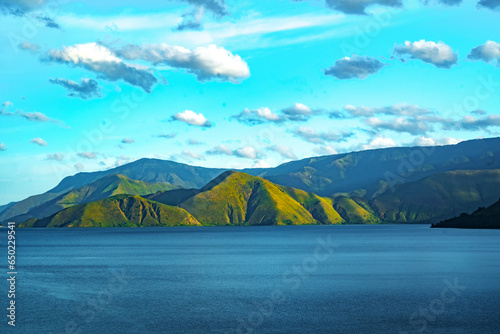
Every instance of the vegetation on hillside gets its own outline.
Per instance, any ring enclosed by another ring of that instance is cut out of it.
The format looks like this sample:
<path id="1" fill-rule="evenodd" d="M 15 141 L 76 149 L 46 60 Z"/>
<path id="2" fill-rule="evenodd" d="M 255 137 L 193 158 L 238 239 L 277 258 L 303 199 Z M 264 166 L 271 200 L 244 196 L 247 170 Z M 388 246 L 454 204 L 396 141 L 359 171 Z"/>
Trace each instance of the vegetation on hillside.
<path id="1" fill-rule="evenodd" d="M 139 196 L 120 195 L 109 198 L 75 206 L 65 209 L 49 217 L 37 220 L 33 218 L 21 224 L 20 227 L 141 227 L 164 226 L 196 226 L 201 224 L 195 218 L 183 209 L 147 200 Z"/>

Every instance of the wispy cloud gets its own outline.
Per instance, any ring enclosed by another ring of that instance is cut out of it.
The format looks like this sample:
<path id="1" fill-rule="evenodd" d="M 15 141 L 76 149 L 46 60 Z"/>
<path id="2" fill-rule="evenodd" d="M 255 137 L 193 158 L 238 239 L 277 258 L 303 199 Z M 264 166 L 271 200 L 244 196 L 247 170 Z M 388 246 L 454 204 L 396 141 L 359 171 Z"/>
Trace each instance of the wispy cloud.
<path id="1" fill-rule="evenodd" d="M 81 152 L 77 154 L 79 157 L 87 159 L 96 159 L 97 156 L 95 152 Z"/>
<path id="2" fill-rule="evenodd" d="M 62 86 L 66 89 L 68 93 L 67 95 L 71 97 L 78 97 L 85 100 L 92 98 L 101 96 L 101 90 L 97 81 L 92 79 L 82 78 L 79 83 L 71 80 L 60 78 L 53 78 L 48 80 L 50 83 Z"/>
<path id="3" fill-rule="evenodd" d="M 290 130 L 294 135 L 302 139 L 311 143 L 320 144 L 327 142 L 341 142 L 346 140 L 354 134 L 350 132 L 335 132 L 331 131 L 325 132 L 318 132 L 313 128 L 309 126 L 303 126 Z"/>
<path id="4" fill-rule="evenodd" d="M 47 160 L 63 161 L 62 160 L 64 159 L 64 155 L 60 153 L 55 153 L 53 154 L 48 154 L 47 156 Z"/>

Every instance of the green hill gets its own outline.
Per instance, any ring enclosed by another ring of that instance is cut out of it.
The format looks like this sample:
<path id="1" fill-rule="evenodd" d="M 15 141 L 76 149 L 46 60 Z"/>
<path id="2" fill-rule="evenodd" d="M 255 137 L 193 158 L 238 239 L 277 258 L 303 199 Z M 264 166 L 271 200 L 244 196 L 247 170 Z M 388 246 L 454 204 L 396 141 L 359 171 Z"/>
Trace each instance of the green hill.
<path id="1" fill-rule="evenodd" d="M 110 198 L 70 207 L 59 212 L 49 217 L 41 219 L 37 219 L 33 218 L 19 225 L 21 227 L 142 227 L 165 226 L 196 226 L 201 224 L 195 218 L 183 209 L 147 200 L 139 196 L 122 195 L 118 195 Z"/>
<path id="2" fill-rule="evenodd" d="M 168 205 L 177 206 L 189 198 L 194 196 L 201 192 L 197 189 L 177 189 L 175 190 L 159 191 L 153 194 L 141 196 L 147 199 L 159 202 Z"/>
<path id="3" fill-rule="evenodd" d="M 309 211 L 315 220 L 322 224 L 339 224 L 347 222 L 342 216 L 333 208 L 331 199 L 319 197 L 318 195 L 311 193 L 306 192 L 302 190 L 286 187 L 280 186 L 285 192 L 304 207 L 308 211 Z"/>
<path id="4" fill-rule="evenodd" d="M 479 228 L 496 229 L 500 229 L 500 200 L 492 205 L 486 208 L 482 207 L 477 210 L 471 214 L 463 213 L 460 216 L 434 224 L 430 227 L 445 228 Z"/>
<path id="5" fill-rule="evenodd" d="M 456 145 L 429 147 L 401 147 L 370 150 L 315 157 L 289 162 L 273 168 L 245 169 L 240 171 L 256 176 L 262 177 L 276 184 L 316 193 L 317 195 L 331 197 L 339 193 L 353 195 L 373 199 L 387 190 L 390 185 L 388 180 L 396 180 L 400 182 L 414 182 L 436 174 L 458 170 L 484 170 L 500 168 L 500 138 L 488 138 L 461 142 Z M 4 221 L 12 217 L 27 213 L 33 208 L 72 190 L 84 187 L 110 174 L 120 174 L 135 180 L 150 182 L 166 182 L 182 188 L 199 188 L 228 169 L 203 168 L 174 162 L 155 159 L 142 159 L 105 171 L 78 174 L 64 178 L 57 186 L 47 192 L 13 204 L 0 213 L 0 221 Z M 400 177 L 401 170 L 411 169 L 404 178 Z"/>
<path id="6" fill-rule="evenodd" d="M 66 208 L 76 205 L 90 202 L 121 194 L 138 195 L 143 195 L 162 190 L 169 190 L 177 187 L 167 183 L 152 183 L 133 180 L 121 175 L 112 174 L 104 177 L 92 183 L 81 188 L 70 191 L 51 200 L 33 208 L 26 214 L 11 218 L 10 221 L 21 222 L 31 218 L 42 218 L 47 217 Z"/>
<path id="7" fill-rule="evenodd" d="M 374 213 L 361 202 L 359 203 L 352 198 L 344 196 L 337 196 L 331 200 L 333 208 L 339 213 L 341 217 L 351 224 L 368 224 L 379 223 L 382 221 L 374 215 Z"/>
<path id="8" fill-rule="evenodd" d="M 371 204 L 380 217 L 386 221 L 402 223 L 429 223 L 452 217 L 464 212 L 470 213 L 478 207 L 491 205 L 500 195 L 500 169 L 495 170 L 471 171 L 470 170 L 447 172 L 431 176 L 418 181 L 400 185 L 395 188 L 394 192 L 388 191 L 374 199 Z"/>
<path id="9" fill-rule="evenodd" d="M 230 171 L 222 174 L 202 188 L 200 193 L 184 201 L 180 206 L 188 211 L 204 225 L 290 225 L 326 223 L 330 224 L 338 222 L 324 219 L 319 222 L 315 220 L 312 214 L 284 190 L 265 179 L 238 172 Z"/>

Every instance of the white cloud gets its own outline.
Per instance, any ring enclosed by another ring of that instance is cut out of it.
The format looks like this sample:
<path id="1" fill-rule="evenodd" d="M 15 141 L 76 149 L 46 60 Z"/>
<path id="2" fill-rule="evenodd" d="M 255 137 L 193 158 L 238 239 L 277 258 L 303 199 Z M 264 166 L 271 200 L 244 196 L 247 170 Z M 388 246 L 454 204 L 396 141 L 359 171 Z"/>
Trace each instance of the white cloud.
<path id="1" fill-rule="evenodd" d="M 179 46 L 173 46 L 164 43 L 160 44 L 146 44 L 141 46 L 129 44 L 119 49 L 115 49 L 115 53 L 121 57 L 128 60 L 142 60 L 150 62 L 155 65 L 164 64 L 176 68 L 183 68 L 196 75 L 197 79 L 201 81 L 209 80 L 228 81 L 235 83 L 250 76 L 250 71 L 247 63 L 238 55 L 234 55 L 229 51 L 216 45 L 212 44 L 207 47 L 198 47 L 192 50 Z"/>
<path id="2" fill-rule="evenodd" d="M 397 132 L 404 132 L 416 135 L 424 133 L 430 129 L 426 122 L 415 119 L 409 119 L 400 117 L 386 121 L 375 117 L 371 117 L 363 121 L 369 126 L 378 131 L 384 129 L 391 130 Z"/>
<path id="3" fill-rule="evenodd" d="M 343 80 L 356 78 L 359 79 L 365 79 L 367 76 L 375 74 L 382 70 L 385 65 L 381 62 L 375 58 L 371 57 L 362 57 L 355 55 L 351 57 L 345 57 L 336 61 L 334 65 L 324 70 L 324 74 Z"/>
<path id="4" fill-rule="evenodd" d="M 225 145 L 218 145 L 212 149 L 207 151 L 208 154 L 223 155 L 227 155 L 229 156 L 234 155 L 233 152 L 234 151 Z"/>
<path id="5" fill-rule="evenodd" d="M 197 113 L 193 111 L 189 110 L 184 111 L 176 114 L 172 116 L 172 120 L 180 121 L 190 125 L 204 127 L 212 127 L 212 124 L 206 119 L 202 113 Z"/>
<path id="6" fill-rule="evenodd" d="M 247 145 L 234 151 L 234 154 L 237 156 L 250 159 L 256 159 L 258 155 L 257 156 L 257 151 L 256 149 L 252 147 Z"/>
<path id="7" fill-rule="evenodd" d="M 282 156 L 280 157 L 291 159 L 297 159 L 297 157 L 293 152 L 292 148 L 286 145 L 279 144 L 279 145 L 270 146 L 268 149 L 268 150 L 276 152 L 280 154 Z"/>
<path id="8" fill-rule="evenodd" d="M 450 137 L 448 137 L 436 139 L 430 137 L 420 136 L 413 141 L 413 145 L 414 144 L 418 146 L 433 146 L 450 145 L 454 145 L 459 143 L 464 140 L 462 139 L 458 139 Z"/>
<path id="9" fill-rule="evenodd" d="M 283 113 L 286 118 L 293 121 L 304 121 L 308 120 L 311 116 L 316 115 L 323 113 L 323 110 L 319 109 L 313 109 L 301 103 L 295 103 L 295 104 L 282 110 Z"/>
<path id="10" fill-rule="evenodd" d="M 500 43 L 492 41 L 487 41 L 486 43 L 475 48 L 471 50 L 467 58 L 472 60 L 481 61 L 488 63 L 496 61 L 496 66 L 500 68 Z"/>
<path id="11" fill-rule="evenodd" d="M 75 168 L 77 172 L 80 172 L 84 169 L 84 165 L 80 163 L 78 163 L 74 165 Z"/>
<path id="12" fill-rule="evenodd" d="M 432 41 L 427 41 L 423 40 L 413 42 L 405 41 L 404 45 L 396 45 L 394 49 L 394 53 L 399 55 L 402 57 L 407 54 L 414 59 L 419 59 L 427 63 L 429 63 L 439 68 L 444 68 L 448 69 L 458 62 L 458 57 L 456 53 L 454 53 L 451 47 L 442 42 L 436 43 Z"/>
<path id="13" fill-rule="evenodd" d="M 324 145 L 323 145 L 319 147 L 316 147 L 312 150 L 316 153 L 320 155 L 331 155 L 339 153 L 336 150 L 330 146 Z"/>
<path id="14" fill-rule="evenodd" d="M 131 64 L 126 64 L 110 50 L 104 46 L 96 43 L 88 43 L 84 44 L 77 44 L 73 46 L 66 46 L 61 50 L 50 50 L 48 54 L 48 60 L 69 65 L 81 67 L 90 71 L 97 73 L 104 78 L 111 81 L 123 80 L 132 85 L 140 87 L 145 91 L 149 93 L 152 87 L 157 81 L 153 74 L 144 66 L 138 66 Z"/>
<path id="15" fill-rule="evenodd" d="M 258 160 L 253 164 L 252 168 L 269 168 L 272 166 L 266 162 L 267 161 L 262 160 Z"/>
<path id="16" fill-rule="evenodd" d="M 4 143 L 0 143 L 0 151 L 6 151 L 7 149 L 5 144 Z"/>
<path id="17" fill-rule="evenodd" d="M 390 138 L 380 136 L 373 139 L 367 144 L 362 145 L 361 148 L 364 150 L 374 149 L 383 148 L 395 147 L 397 146 L 395 142 Z"/>
<path id="18" fill-rule="evenodd" d="M 37 138 L 32 139 L 30 142 L 37 145 L 42 146 L 47 146 L 47 142 L 41 138 L 37 137 Z"/>

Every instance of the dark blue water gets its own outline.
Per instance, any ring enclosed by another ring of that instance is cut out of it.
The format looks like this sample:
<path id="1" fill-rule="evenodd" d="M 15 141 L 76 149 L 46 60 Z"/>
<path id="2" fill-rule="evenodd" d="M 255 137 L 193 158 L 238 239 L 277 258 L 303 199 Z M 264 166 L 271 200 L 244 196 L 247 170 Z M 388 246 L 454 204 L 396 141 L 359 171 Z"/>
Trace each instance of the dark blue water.
<path id="1" fill-rule="evenodd" d="M 6 325 L 6 310 L 1 317 L 0 333 L 51 333 L 265 333 L 438 333 L 500 333 L 500 231 L 480 230 L 430 229 L 426 226 L 391 226 L 316 226 L 211 228 L 35 229 L 17 230 L 17 317 L 15 330 Z M 7 282 L 2 278 L 0 301 L 4 310 L 7 306 Z M 0 234 L 2 259 L 6 259 L 6 228 Z M 2 260 L 2 275 L 6 277 L 6 260 Z"/>

